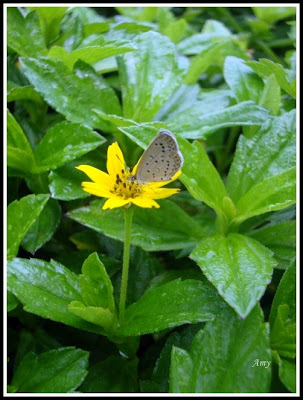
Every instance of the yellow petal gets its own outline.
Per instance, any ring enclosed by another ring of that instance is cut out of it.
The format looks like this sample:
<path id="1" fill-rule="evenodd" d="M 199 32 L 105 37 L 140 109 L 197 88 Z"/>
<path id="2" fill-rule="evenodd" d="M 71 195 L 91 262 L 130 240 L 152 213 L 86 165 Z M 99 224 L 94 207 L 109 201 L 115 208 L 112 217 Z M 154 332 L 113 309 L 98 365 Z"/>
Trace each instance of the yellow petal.
<path id="1" fill-rule="evenodd" d="M 131 171 L 132 175 L 135 175 L 137 170 L 138 165 L 142 157 L 140 157 L 140 158 L 136 165 L 132 168 L 132 173 Z"/>
<path id="2" fill-rule="evenodd" d="M 153 200 L 151 198 L 145 197 L 142 196 L 142 197 L 131 198 L 130 201 L 134 204 L 140 207 L 145 208 L 149 208 L 153 207 L 158 208 L 160 207 L 158 203 L 157 203 Z"/>
<path id="3" fill-rule="evenodd" d="M 104 204 L 102 208 L 103 210 L 107 209 L 111 209 L 121 207 L 131 202 L 131 199 L 126 199 L 126 200 L 121 197 L 114 196 L 114 197 L 109 198 Z"/>
<path id="4" fill-rule="evenodd" d="M 111 187 L 112 185 L 112 180 L 109 175 L 102 171 L 94 167 L 87 165 L 80 165 L 77 167 L 75 167 L 85 173 L 93 182 L 97 183 L 106 187 Z"/>
<path id="5" fill-rule="evenodd" d="M 123 154 L 117 142 L 112 143 L 108 148 L 107 155 L 107 168 L 108 172 L 112 179 L 116 179 L 116 175 L 118 174 L 121 179 L 121 174 L 123 174 L 122 170 L 123 171 L 125 172 L 126 167 L 124 159 Z"/>
<path id="6" fill-rule="evenodd" d="M 107 191 L 105 187 L 100 185 L 93 182 L 82 182 L 82 187 L 85 192 L 101 197 L 111 197 L 112 195 L 108 189 Z"/>
<path id="7" fill-rule="evenodd" d="M 154 199 L 161 199 L 169 197 L 179 192 L 181 190 L 177 188 L 176 189 L 162 188 L 149 188 L 151 189 L 147 189 L 144 193 L 144 196 Z"/>

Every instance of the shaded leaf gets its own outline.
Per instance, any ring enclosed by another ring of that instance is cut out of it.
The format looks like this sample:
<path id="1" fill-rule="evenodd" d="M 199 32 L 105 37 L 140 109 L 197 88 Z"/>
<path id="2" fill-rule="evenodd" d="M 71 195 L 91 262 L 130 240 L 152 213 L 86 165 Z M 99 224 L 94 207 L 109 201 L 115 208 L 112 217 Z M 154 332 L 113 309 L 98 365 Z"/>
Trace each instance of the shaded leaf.
<path id="1" fill-rule="evenodd" d="M 153 370 L 152 375 L 150 380 L 141 380 L 140 385 L 142 392 L 157 392 L 165 393 L 169 392 L 169 372 L 171 360 L 171 354 L 172 348 L 176 346 L 181 347 L 185 350 L 189 351 L 193 340 L 195 335 L 201 328 L 202 323 L 185 326 L 182 330 L 175 331 L 169 335 L 160 353 L 159 357 L 156 362 Z"/>
<path id="2" fill-rule="evenodd" d="M 271 348 L 279 353 L 280 356 L 290 358 L 296 358 L 296 324 L 293 320 L 289 318 L 290 312 L 291 314 L 290 307 L 286 304 L 282 304 L 278 306 L 275 320 L 271 328 L 271 332 L 270 336 L 271 340 Z"/>
<path id="3" fill-rule="evenodd" d="M 279 305 L 288 304 L 290 308 L 288 318 L 294 322 L 296 321 L 296 268 L 295 264 L 291 265 L 284 273 L 279 284 L 278 288 L 273 301 L 270 313 L 269 320 L 271 325 L 273 324 L 277 316 L 278 309 Z"/>
<path id="4" fill-rule="evenodd" d="M 263 316 L 260 308 L 256 307 L 244 321 L 229 310 L 227 310 L 213 321 L 207 323 L 203 329 L 199 331 L 195 337 L 189 352 L 173 346 L 170 376 L 170 392 L 176 393 L 268 393 L 271 377 L 271 368 L 269 368 L 271 361 L 271 356 L 269 342 L 269 332 L 268 325 L 263 323 Z M 267 362 L 262 368 L 255 365 L 255 360 L 261 360 Z"/>
<path id="5" fill-rule="evenodd" d="M 112 356 L 90 367 L 88 374 L 80 389 L 86 393 L 114 393 L 123 392 L 121 393 L 137 392 L 137 370 L 138 360 L 137 358 L 129 359 L 116 356 Z"/>
<path id="6" fill-rule="evenodd" d="M 9 312 L 16 308 L 19 303 L 18 302 L 17 298 L 9 291 L 7 291 L 7 312 Z"/>
<path id="7" fill-rule="evenodd" d="M 277 267 L 283 269 L 287 269 L 293 261 L 295 257 L 296 253 L 296 221 L 286 221 L 274 225 L 266 226 L 260 229 L 254 231 L 248 235 L 259 241 L 264 245 L 274 252 L 275 258 L 279 263 Z"/>
<path id="8" fill-rule="evenodd" d="M 282 358 L 280 359 L 281 361 L 279 367 L 279 376 L 281 380 L 286 387 L 290 392 L 296 393 L 296 363 Z"/>
<path id="9" fill-rule="evenodd" d="M 83 173 L 75 168 L 80 165 L 91 165 L 101 170 L 105 170 L 106 162 L 105 157 L 106 155 L 103 147 L 98 147 L 97 149 L 85 154 L 73 161 L 53 171 L 51 171 L 48 177 L 49 181 L 49 189 L 52 196 L 57 199 L 66 201 L 88 197 L 90 195 L 83 191 L 81 184 L 83 181 Z"/>
<path id="10" fill-rule="evenodd" d="M 17 392 L 34 393 L 65 393 L 75 390 L 83 381 L 87 373 L 88 361 L 89 353 L 80 349 L 73 347 L 61 347 L 61 348 L 53 350 L 37 355 L 31 352 L 26 355 L 19 365 L 10 384 L 14 386 Z"/>

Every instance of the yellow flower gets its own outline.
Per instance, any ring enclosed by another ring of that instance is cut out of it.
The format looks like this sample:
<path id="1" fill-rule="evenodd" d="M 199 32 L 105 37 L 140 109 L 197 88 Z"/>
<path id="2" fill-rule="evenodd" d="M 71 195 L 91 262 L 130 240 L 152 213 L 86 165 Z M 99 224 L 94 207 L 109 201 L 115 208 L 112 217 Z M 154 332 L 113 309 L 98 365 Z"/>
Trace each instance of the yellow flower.
<path id="1" fill-rule="evenodd" d="M 117 142 L 115 142 L 108 147 L 107 158 L 107 168 L 108 174 L 94 167 L 86 165 L 81 165 L 76 168 L 84 172 L 93 182 L 82 182 L 83 191 L 101 197 L 109 198 L 103 206 L 103 209 L 110 209 L 125 206 L 131 203 L 143 208 L 160 207 L 154 199 L 161 199 L 166 198 L 178 192 L 181 189 L 170 189 L 161 187 L 177 179 L 180 175 L 182 171 L 178 171 L 169 181 L 153 182 L 143 183 L 129 178 L 135 174 L 139 161 L 131 172 L 125 165 L 123 154 Z"/>

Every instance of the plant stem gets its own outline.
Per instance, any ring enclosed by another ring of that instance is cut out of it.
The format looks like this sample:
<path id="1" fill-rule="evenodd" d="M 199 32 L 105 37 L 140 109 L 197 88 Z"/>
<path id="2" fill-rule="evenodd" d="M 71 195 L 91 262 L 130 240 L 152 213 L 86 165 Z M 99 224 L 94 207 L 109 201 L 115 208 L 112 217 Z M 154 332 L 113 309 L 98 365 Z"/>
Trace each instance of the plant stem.
<path id="1" fill-rule="evenodd" d="M 124 319 L 125 306 L 127 290 L 128 272 L 129 268 L 130 250 L 130 243 L 131 229 L 133 213 L 135 208 L 132 204 L 129 208 L 124 208 L 125 220 L 125 235 L 124 246 L 123 263 L 120 294 L 119 312 L 119 316 L 120 324 L 122 324 Z"/>
<path id="2" fill-rule="evenodd" d="M 228 21 L 230 25 L 234 28 L 236 32 L 241 33 L 243 29 L 230 12 L 228 8 L 224 7 L 217 7 L 217 9 Z"/>
<path id="3" fill-rule="evenodd" d="M 286 65 L 284 61 L 274 53 L 271 49 L 264 41 L 260 40 L 256 40 L 255 43 L 258 47 L 262 49 L 267 56 L 275 62 L 280 64 L 285 67 Z"/>
<path id="4" fill-rule="evenodd" d="M 294 44 L 292 39 L 275 39 L 277 40 L 270 41 L 266 44 L 271 48 L 286 47 L 290 47 Z"/>

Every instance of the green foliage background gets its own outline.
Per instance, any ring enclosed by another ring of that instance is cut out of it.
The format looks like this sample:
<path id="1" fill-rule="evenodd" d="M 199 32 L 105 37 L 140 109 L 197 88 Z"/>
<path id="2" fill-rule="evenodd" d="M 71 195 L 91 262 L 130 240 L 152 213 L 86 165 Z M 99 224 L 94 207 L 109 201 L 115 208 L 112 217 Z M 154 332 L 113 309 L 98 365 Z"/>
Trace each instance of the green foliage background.
<path id="1" fill-rule="evenodd" d="M 58 7 L 7 7 L 7 177 L 7 221 L 8 391 L 36 393 L 99 392 L 241 393 L 296 392 L 296 321 L 295 286 L 296 116 L 296 9 L 292 7 L 118 7 L 114 8 Z M 123 210 L 102 210 L 103 201 L 87 194 L 80 187 L 85 175 L 74 166 L 86 164 L 105 170 L 107 148 L 114 140 L 119 142 L 129 166 L 133 166 L 160 128 L 169 129 L 177 138 L 184 160 L 181 178 L 173 184 L 182 191 L 168 200 L 159 200 L 160 209 L 136 209 L 132 226 L 130 270 L 125 321 L 120 325 L 116 311 L 119 294 L 124 234 Z"/>

